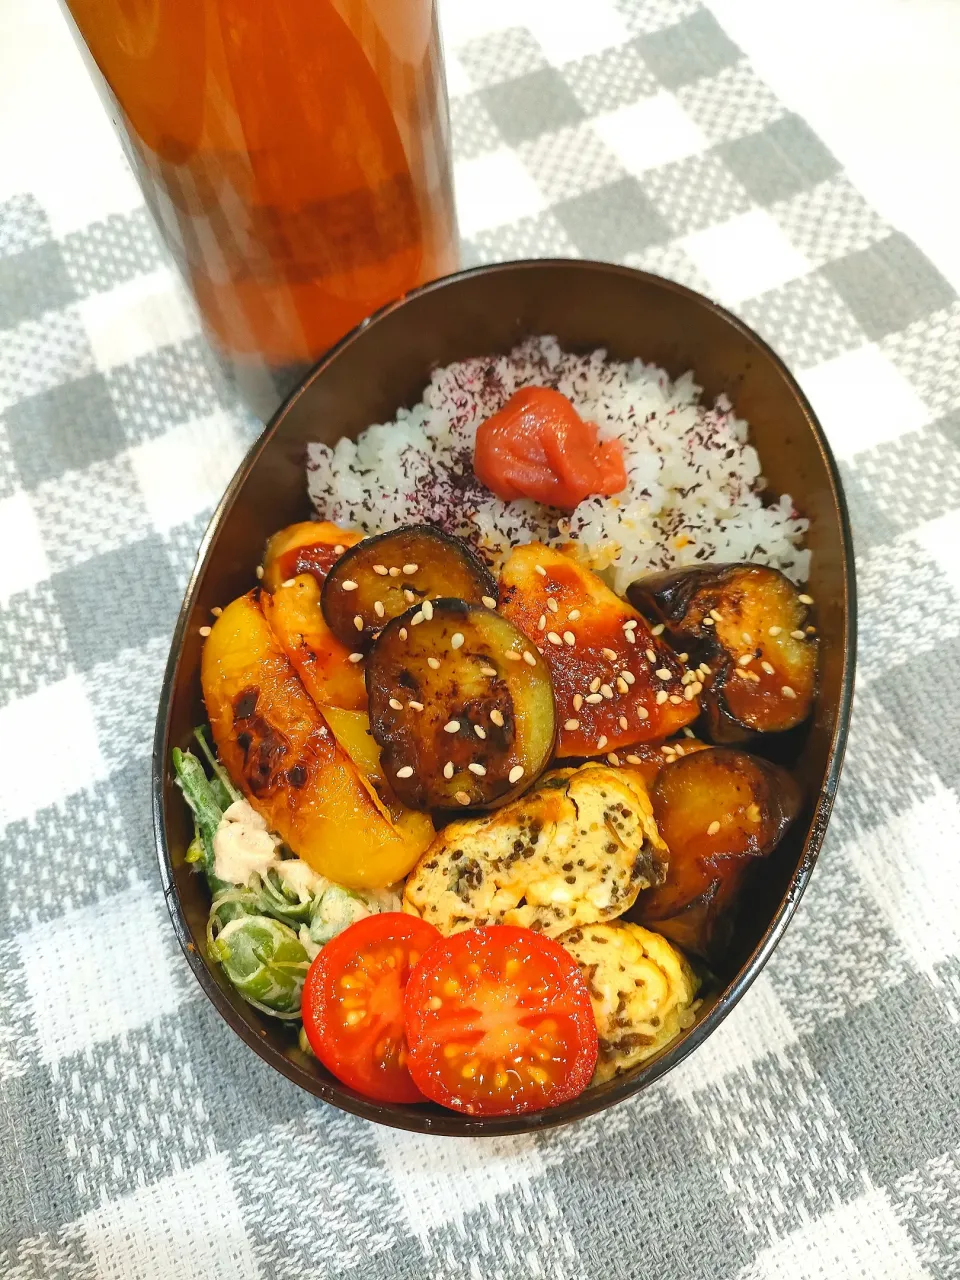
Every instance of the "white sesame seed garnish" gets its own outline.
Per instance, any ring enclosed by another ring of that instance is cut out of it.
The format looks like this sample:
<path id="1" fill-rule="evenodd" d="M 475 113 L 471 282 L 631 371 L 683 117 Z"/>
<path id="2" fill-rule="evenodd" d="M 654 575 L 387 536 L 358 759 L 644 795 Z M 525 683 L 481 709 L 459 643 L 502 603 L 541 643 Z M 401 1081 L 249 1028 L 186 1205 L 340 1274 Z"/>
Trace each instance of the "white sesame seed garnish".
<path id="1" fill-rule="evenodd" d="M 565 721 L 563 726 L 566 731 L 573 732 L 579 728 L 579 720 L 572 718 Z"/>
<path id="2" fill-rule="evenodd" d="M 410 700 L 408 703 L 408 707 L 418 712 L 424 711 L 424 703 L 414 700 Z"/>
<path id="3" fill-rule="evenodd" d="M 585 701 L 589 704 L 595 705 L 601 703 L 603 700 L 601 693 L 592 693 L 586 696 Z"/>
<path id="4" fill-rule="evenodd" d="M 576 643 L 576 638 L 573 632 L 568 630 L 563 633 L 563 640 L 566 645 L 570 647 L 574 647 Z"/>
<path id="5" fill-rule="evenodd" d="M 619 768 L 620 762 L 619 756 L 614 752 L 609 752 L 606 758 L 609 763 Z"/>
<path id="6" fill-rule="evenodd" d="M 601 750 L 607 745 L 608 739 L 606 735 L 601 735 L 597 740 L 596 745 L 598 750 Z"/>
<path id="7" fill-rule="evenodd" d="M 532 667 L 536 665 L 537 660 L 531 651 L 525 650 L 522 655 L 522 660 L 528 665 Z"/>
<path id="8" fill-rule="evenodd" d="M 631 644 L 636 644 L 636 636 L 634 630 L 625 630 L 624 633 L 626 640 Z"/>
<path id="9" fill-rule="evenodd" d="M 618 676 L 616 682 L 617 690 L 621 693 L 625 693 L 629 692 L 629 686 L 622 676 Z"/>
<path id="10" fill-rule="evenodd" d="M 581 611 L 578 609 L 571 609 L 568 614 L 568 621 L 575 621 L 580 619 L 581 615 Z"/>
<path id="11" fill-rule="evenodd" d="M 491 723 L 498 727 L 503 727 L 504 723 L 504 719 L 503 714 L 496 708 L 490 712 L 490 717 Z"/>
<path id="12" fill-rule="evenodd" d="M 510 771 L 508 775 L 508 779 L 510 783 L 515 783 L 523 777 L 525 771 L 523 766 L 519 765 L 515 765 Z"/>
<path id="13" fill-rule="evenodd" d="M 672 679 L 672 673 L 668 668 L 663 667 L 658 669 L 654 672 L 659 680 L 666 681 Z"/>
<path id="14" fill-rule="evenodd" d="M 199 627 L 199 633 L 202 637 L 206 637 L 211 634 L 212 628 L 208 625 Z"/>
<path id="15" fill-rule="evenodd" d="M 460 728 L 460 722 L 457 720 L 451 720 L 444 725 L 444 731 L 450 734 L 453 734 L 458 732 Z"/>
<path id="16" fill-rule="evenodd" d="M 675 695 L 670 695 L 669 699 L 670 703 L 674 705 L 678 705 L 682 704 L 683 699 L 681 696 L 674 694 Z"/>
<path id="17" fill-rule="evenodd" d="M 434 613 L 433 605 L 430 600 L 426 599 L 423 602 L 421 607 L 424 619 L 427 620 L 432 620 Z"/>
<path id="18" fill-rule="evenodd" d="M 716 608 L 710 609 L 710 616 L 717 622 L 722 621 L 722 615 Z"/>
<path id="19" fill-rule="evenodd" d="M 223 611 L 221 606 L 214 606 L 211 610 L 211 614 L 216 617 L 220 617 Z"/>
<path id="20" fill-rule="evenodd" d="M 613 662 L 617 656 L 616 652 L 610 648 L 604 647 L 601 651 L 604 657 Z"/>
<path id="21" fill-rule="evenodd" d="M 622 625 L 623 630 L 635 629 L 639 624 L 637 619 L 627 619 Z"/>
<path id="22" fill-rule="evenodd" d="M 751 634 L 744 631 L 741 635 L 742 642 L 747 645 L 753 644 Z"/>
<path id="23" fill-rule="evenodd" d="M 343 544 L 335 544 L 333 548 L 334 554 L 339 556 L 343 554 L 346 548 Z"/>
<path id="24" fill-rule="evenodd" d="M 377 564 L 372 566 L 373 571 L 380 576 L 387 576 L 388 572 L 387 567 L 381 564 Z"/>
<path id="25" fill-rule="evenodd" d="M 784 685 L 781 690 L 782 694 L 789 699 L 795 699 L 797 695 L 794 689 L 788 685 Z"/>
<path id="26" fill-rule="evenodd" d="M 778 636 L 782 632 L 782 628 L 778 626 L 771 626 L 768 630 L 768 635 L 774 637 Z"/>
<path id="27" fill-rule="evenodd" d="M 714 621 L 711 617 L 707 616 L 701 620 L 703 626 L 710 627 L 715 626 Z"/>
<path id="28" fill-rule="evenodd" d="M 559 606 L 555 598 L 549 597 L 546 602 L 547 607 L 550 612 L 555 613 L 559 612 Z"/>
<path id="29" fill-rule="evenodd" d="M 628 754 L 625 758 L 627 763 L 633 765 L 640 765 L 642 762 L 641 757 L 634 754 Z"/>
<path id="30" fill-rule="evenodd" d="M 414 771 L 412 766 L 405 766 L 397 771 L 396 776 L 399 779 L 405 779 L 413 776 Z"/>
<path id="31" fill-rule="evenodd" d="M 358 631 L 362 631 L 364 625 L 362 616 L 358 614 L 354 616 L 353 621 L 354 626 Z"/>
<path id="32" fill-rule="evenodd" d="M 750 674 L 745 668 L 737 667 L 734 670 L 735 674 L 739 676 L 745 680 L 749 680 Z"/>
<path id="33" fill-rule="evenodd" d="M 345 580 L 342 584 L 341 589 L 346 592 L 351 592 L 358 589 L 358 583 L 352 580 Z"/>
<path id="34" fill-rule="evenodd" d="M 631 671 L 624 669 L 621 674 L 622 677 L 627 684 L 632 686 L 635 683 L 636 677 Z"/>
<path id="35" fill-rule="evenodd" d="M 495 609 L 497 606 L 497 602 L 493 597 L 487 596 L 482 596 L 481 600 L 485 607 L 489 609 Z"/>
<path id="36" fill-rule="evenodd" d="M 708 676 L 711 674 L 711 670 L 706 663 L 701 663 L 700 667 L 698 668 L 698 672 L 704 676 Z"/>
<path id="37" fill-rule="evenodd" d="M 651 634 L 655 636 L 660 636 L 664 632 L 665 628 L 665 624 L 660 623 L 651 628 Z"/>
<path id="38" fill-rule="evenodd" d="M 418 572 L 419 566 L 417 563 L 410 562 L 412 563 L 407 563 L 402 566 L 403 573 L 408 576 L 412 575 Z"/>
<path id="39" fill-rule="evenodd" d="M 684 690 L 683 696 L 685 700 L 692 701 L 695 696 L 694 688 L 692 685 L 688 685 Z"/>
<path id="40" fill-rule="evenodd" d="M 650 648 L 645 650 L 645 656 L 649 662 L 654 663 L 657 659 L 656 654 L 654 650 Z"/>
<path id="41" fill-rule="evenodd" d="M 559 646 L 563 643 L 561 636 L 554 631 L 548 631 L 546 639 L 553 644 Z"/>
<path id="42" fill-rule="evenodd" d="M 290 577 L 282 582 L 281 586 L 284 588 L 292 587 L 295 583 L 295 577 Z"/>
<path id="43" fill-rule="evenodd" d="M 618 722 L 621 729 L 626 730 L 628 729 L 628 721 L 626 716 L 620 716 Z"/>
<path id="44" fill-rule="evenodd" d="M 612 699 L 614 695 L 612 687 L 608 684 L 604 683 L 600 685 L 600 692 L 603 698 L 608 699 Z"/>
<path id="45" fill-rule="evenodd" d="M 798 597 L 799 602 L 805 605 L 812 605 L 814 602 L 813 598 L 807 594 L 800 594 Z"/>
<path id="46" fill-rule="evenodd" d="M 401 640 L 405 641 L 408 637 L 408 633 L 407 628 L 401 627 L 398 633 Z"/>
<path id="47" fill-rule="evenodd" d="M 591 682 L 589 688 L 590 693 L 596 693 L 600 689 L 601 681 L 599 677 L 595 677 Z"/>
<path id="48" fill-rule="evenodd" d="M 480 674 L 481 674 L 487 677 L 495 677 L 497 673 L 496 669 L 488 666 L 480 667 Z"/>
<path id="49" fill-rule="evenodd" d="M 657 705 L 663 705 L 667 701 L 668 697 L 667 691 L 661 689 L 656 696 L 656 701 Z"/>
<path id="50" fill-rule="evenodd" d="M 546 616 L 543 614 L 541 614 L 538 621 L 538 629 L 542 631 L 546 628 Z"/>
<path id="51" fill-rule="evenodd" d="M 479 777 L 485 776 L 487 771 L 483 765 L 475 762 L 470 762 L 467 767 L 470 772 Z"/>
<path id="52" fill-rule="evenodd" d="M 470 804 L 470 797 L 468 793 L 463 791 L 457 791 L 454 796 L 461 805 L 466 806 Z"/>
<path id="53" fill-rule="evenodd" d="M 696 696 L 701 692 L 703 688 L 703 684 L 699 681 L 694 681 L 690 687 L 693 691 L 693 695 Z M 689 736 L 693 736 L 692 734 Z"/>
<path id="54" fill-rule="evenodd" d="M 425 616 L 421 608 L 415 612 L 411 619 L 411 625 L 416 626 L 422 623 Z"/>
<path id="55" fill-rule="evenodd" d="M 382 601 L 378 600 L 374 600 L 374 610 L 377 617 L 380 618 L 384 617 L 385 613 L 385 609 Z"/>
<path id="56" fill-rule="evenodd" d="M 714 819 L 707 828 L 707 832 L 708 836 L 712 836 L 718 833 L 720 829 L 720 822 Z"/>
<path id="57" fill-rule="evenodd" d="M 364 656 L 363 654 L 358 652 L 354 652 L 349 655 L 349 661 L 354 664 L 358 663 L 362 661 Z"/>
<path id="58" fill-rule="evenodd" d="M 682 652 L 677 655 L 679 662 L 686 663 L 689 659 L 689 654 L 685 652 Z"/>
<path id="59" fill-rule="evenodd" d="M 455 770 L 452 760 L 445 763 L 443 770 L 443 775 L 445 779 L 449 780 L 453 778 Z"/>
<path id="60" fill-rule="evenodd" d="M 439 670 L 441 665 L 440 660 L 433 656 L 429 656 L 427 659 L 427 663 L 431 670 Z"/>
<path id="61" fill-rule="evenodd" d="M 681 676 L 681 685 L 689 685 L 695 678 L 695 672 L 688 670 Z"/>
<path id="62" fill-rule="evenodd" d="M 256 567 L 256 576 L 258 580 L 262 579 L 264 575 L 264 568 L 262 564 Z"/>
<path id="63" fill-rule="evenodd" d="M 748 666 L 755 656 L 751 653 L 744 653 L 739 656 L 737 660 L 740 666 Z"/>
<path id="64" fill-rule="evenodd" d="M 665 744 L 661 746 L 661 753 L 666 756 L 671 757 L 675 755 L 675 748 L 669 744 Z"/>
<path id="65" fill-rule="evenodd" d="M 762 661 L 760 665 L 762 669 L 766 674 L 771 675 L 775 674 L 775 669 L 770 663 L 766 661 Z"/>
<path id="66" fill-rule="evenodd" d="M 798 629 L 790 633 L 792 639 L 798 640 L 802 640 L 806 638 L 806 633 L 802 630 Z"/>
<path id="67" fill-rule="evenodd" d="M 640 707 L 636 709 L 639 719 L 644 720 L 648 719 L 649 715 L 648 710 L 644 707 Z"/>
<path id="68" fill-rule="evenodd" d="M 403 705 L 398 699 L 391 697 L 389 700 L 389 706 L 393 709 L 398 711 L 403 709 Z"/>
<path id="69" fill-rule="evenodd" d="M 389 575 L 391 578 L 395 578 L 399 577 L 401 572 L 400 568 L 393 566 L 389 567 Z"/>
<path id="70" fill-rule="evenodd" d="M 484 728 L 480 725 L 475 725 L 473 726 L 475 734 L 479 739 L 484 740 L 486 739 L 486 732 Z"/>
<path id="71" fill-rule="evenodd" d="M 403 591 L 404 598 L 407 604 L 414 604 L 416 600 L 416 594 L 411 590 L 406 587 Z"/>
<path id="72" fill-rule="evenodd" d="M 583 704 L 583 697 L 579 693 L 573 696 L 572 704 L 574 711 L 579 711 Z"/>
<path id="73" fill-rule="evenodd" d="M 683 732 L 686 737 L 691 739 L 695 737 L 694 731 L 688 727 L 684 727 Z"/>
<path id="74" fill-rule="evenodd" d="M 517 653 L 514 651 L 505 651 L 504 657 L 508 660 L 518 662 L 522 660 L 521 654 Z"/>

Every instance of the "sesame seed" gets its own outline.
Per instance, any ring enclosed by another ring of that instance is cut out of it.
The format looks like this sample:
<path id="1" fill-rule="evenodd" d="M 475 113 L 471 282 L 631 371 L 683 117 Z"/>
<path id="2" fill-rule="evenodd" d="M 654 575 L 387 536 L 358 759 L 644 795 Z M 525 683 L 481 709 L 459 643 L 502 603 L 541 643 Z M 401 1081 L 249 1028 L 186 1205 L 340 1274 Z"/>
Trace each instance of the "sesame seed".
<path id="1" fill-rule="evenodd" d="M 574 633 L 568 630 L 563 633 L 563 640 L 566 645 L 570 647 L 575 647 L 576 639 Z"/>
<path id="2" fill-rule="evenodd" d="M 515 765 L 510 771 L 508 775 L 508 779 L 510 783 L 515 783 L 523 777 L 525 771 L 523 766 L 519 765 Z"/>
<path id="3" fill-rule="evenodd" d="M 720 822 L 714 819 L 707 828 L 707 832 L 708 836 L 712 836 L 718 833 L 720 829 Z"/>
<path id="4" fill-rule="evenodd" d="M 571 732 L 577 730 L 579 727 L 579 720 L 572 718 L 565 721 L 563 726 L 565 730 Z"/>
<path id="5" fill-rule="evenodd" d="M 467 766 L 470 772 L 479 777 L 485 776 L 487 771 L 483 765 L 475 762 L 470 762 Z"/>
<path id="6" fill-rule="evenodd" d="M 602 750 L 606 746 L 608 739 L 606 735 L 601 735 L 597 740 L 596 746 L 598 750 Z"/>
<path id="7" fill-rule="evenodd" d="M 696 677 L 694 671 L 688 670 L 684 672 L 681 678 L 681 684 L 685 686 L 693 682 Z"/>
<path id="8" fill-rule="evenodd" d="M 413 776 L 414 771 L 412 766 L 405 766 L 397 771 L 396 776 L 397 778 L 402 779 L 409 778 Z"/>
<path id="9" fill-rule="evenodd" d="M 504 723 L 504 718 L 501 712 L 496 708 L 490 712 L 490 719 L 493 724 L 498 727 L 503 727 Z"/>
<path id="10" fill-rule="evenodd" d="M 463 791 L 457 791 L 454 796 L 461 805 L 466 806 L 470 804 L 470 797 L 468 793 Z"/>
<path id="11" fill-rule="evenodd" d="M 504 657 L 508 660 L 517 662 L 522 660 L 521 654 L 517 653 L 514 651 L 505 651 Z"/>
<path id="12" fill-rule="evenodd" d="M 692 689 L 694 696 L 699 695 L 703 688 L 703 684 L 699 681 L 694 681 L 690 687 Z M 689 736 L 693 736 L 692 734 Z"/>
<path id="13" fill-rule="evenodd" d="M 443 775 L 445 779 L 449 780 L 453 778 L 455 770 L 454 765 L 452 761 L 448 761 L 444 766 L 443 771 Z"/>
<path id="14" fill-rule="evenodd" d="M 656 654 L 654 650 L 650 648 L 645 650 L 645 655 L 648 661 L 652 663 L 656 662 Z"/>
<path id="15" fill-rule="evenodd" d="M 663 705 L 667 701 L 668 695 L 666 690 L 659 690 L 656 696 L 656 701 L 657 705 Z"/>
<path id="16" fill-rule="evenodd" d="M 744 631 L 741 633 L 741 637 L 744 644 L 749 645 L 753 644 L 751 634 Z"/>
<path id="17" fill-rule="evenodd" d="M 497 601 L 493 597 L 487 596 L 482 596 L 481 600 L 485 607 L 489 609 L 495 609 L 497 605 Z"/>
<path id="18" fill-rule="evenodd" d="M 551 643 L 555 645 L 560 646 L 563 642 L 560 635 L 554 631 L 549 631 L 546 638 Z"/>
<path id="19" fill-rule="evenodd" d="M 523 660 L 528 666 L 534 667 L 537 661 L 532 652 L 525 650 L 522 655 Z"/>
<path id="20" fill-rule="evenodd" d="M 800 594 L 798 597 L 799 602 L 805 605 L 812 605 L 814 602 L 813 598 L 807 594 Z"/>
<path id="21" fill-rule="evenodd" d="M 782 694 L 789 699 L 795 699 L 797 695 L 794 689 L 788 685 L 784 685 L 781 690 Z"/>
<path id="22" fill-rule="evenodd" d="M 579 711 L 583 704 L 583 697 L 579 693 L 573 696 L 572 704 L 575 711 Z"/>
<path id="23" fill-rule="evenodd" d="M 615 660 L 617 656 L 616 652 L 610 648 L 604 647 L 601 651 L 604 657 L 611 661 Z"/>
<path id="24" fill-rule="evenodd" d="M 450 734 L 453 734 L 458 732 L 460 728 L 460 722 L 457 720 L 451 720 L 444 725 L 444 731 Z"/>
<path id="25" fill-rule="evenodd" d="M 288 588 L 293 586 L 295 582 L 295 577 L 290 577 L 282 582 L 281 586 L 284 588 Z"/>
<path id="26" fill-rule="evenodd" d="M 695 737 L 694 731 L 688 727 L 684 727 L 683 732 L 686 737 L 691 739 Z"/>
<path id="27" fill-rule="evenodd" d="M 408 707 L 418 712 L 424 711 L 424 703 L 414 700 L 410 700 L 408 703 Z"/>
<path id="28" fill-rule="evenodd" d="M 628 722 L 626 716 L 620 716 L 618 722 L 621 729 L 626 730 L 628 729 Z"/>
<path id="29" fill-rule="evenodd" d="M 540 565 L 536 565 L 535 568 L 536 571 L 540 576 L 545 577 L 546 575 L 546 570 Z"/>
<path id="30" fill-rule="evenodd" d="M 698 672 L 704 676 L 708 676 L 711 674 L 711 670 L 706 663 L 701 663 L 700 667 L 698 668 Z"/>
<path id="31" fill-rule="evenodd" d="M 434 613 L 433 605 L 429 599 L 423 600 L 422 609 L 423 615 L 426 620 L 432 620 Z"/>
<path id="32" fill-rule="evenodd" d="M 590 693 L 596 693 L 600 689 L 601 681 L 599 677 L 595 677 L 591 682 L 589 688 Z"/>
<path id="33" fill-rule="evenodd" d="M 778 636 L 782 632 L 782 628 L 778 626 L 771 626 L 768 631 L 768 635 L 774 637 Z"/>
<path id="34" fill-rule="evenodd" d="M 381 564 L 377 564 L 372 566 L 373 571 L 380 576 L 387 576 L 388 572 L 387 567 Z"/>
<path id="35" fill-rule="evenodd" d="M 714 626 L 714 620 L 710 617 L 704 617 L 701 621 L 704 626 L 710 627 Z"/>
<path id="36" fill-rule="evenodd" d="M 385 613 L 385 608 L 381 600 L 374 600 L 374 610 L 377 617 L 380 618 L 384 617 Z"/>
<path id="37" fill-rule="evenodd" d="M 809 624 L 805 629 L 806 634 L 811 636 L 816 634 L 816 627 Z M 216 610 L 212 611 L 216 613 Z"/>
<path id="38" fill-rule="evenodd" d="M 644 720 L 648 719 L 649 715 L 648 710 L 644 707 L 639 707 L 637 710 L 637 714 L 640 720 Z"/>
<path id="39" fill-rule="evenodd" d="M 633 765 L 640 765 L 642 762 L 641 757 L 634 754 L 629 754 L 625 757 L 627 763 Z"/>
<path id="40" fill-rule="evenodd" d="M 775 674 L 775 669 L 770 663 L 766 661 L 762 661 L 760 665 L 762 669 L 766 674 L 771 675 Z"/>
<path id="41" fill-rule="evenodd" d="M 753 659 L 754 655 L 751 653 L 744 653 L 739 656 L 737 660 L 740 666 L 747 666 Z"/>
<path id="42" fill-rule="evenodd" d="M 685 700 L 692 701 L 696 695 L 693 685 L 689 685 L 685 688 L 683 696 Z"/>
<path id="43" fill-rule="evenodd" d="M 356 652 L 349 655 L 349 661 L 352 663 L 358 663 L 362 661 L 364 654 Z"/>
<path id="44" fill-rule="evenodd" d="M 689 654 L 685 652 L 680 652 L 677 656 L 680 662 L 686 663 L 689 658 Z"/>
<path id="45" fill-rule="evenodd" d="M 433 656 L 429 656 L 427 659 L 428 666 L 433 670 L 439 670 L 441 665 L 440 660 Z"/>
<path id="46" fill-rule="evenodd" d="M 760 683 L 760 676 L 755 672 L 751 670 L 746 670 L 747 678 L 754 682 Z"/>
<path id="47" fill-rule="evenodd" d="M 220 617 L 223 611 L 220 606 L 214 606 L 211 610 L 211 614 L 216 617 Z"/>
<path id="48" fill-rule="evenodd" d="M 409 604 L 413 604 L 416 600 L 416 596 L 414 592 L 408 588 L 404 588 L 403 593 L 405 601 Z"/>
<path id="49" fill-rule="evenodd" d="M 403 573 L 408 576 L 412 575 L 418 572 L 419 567 L 417 563 L 410 562 L 403 565 Z"/>
<path id="50" fill-rule="evenodd" d="M 636 678 L 634 674 L 628 670 L 623 670 L 621 674 L 622 677 L 627 684 L 632 686 L 635 682 Z"/>
<path id="51" fill-rule="evenodd" d="M 630 687 L 626 681 L 622 676 L 618 676 L 616 683 L 617 690 L 621 693 L 628 693 Z"/>
<path id="52" fill-rule="evenodd" d="M 338 555 L 338 556 L 343 554 L 345 550 L 345 546 L 342 544 L 335 544 L 333 548 L 334 554 Z"/>
<path id="53" fill-rule="evenodd" d="M 401 571 L 399 567 L 392 566 L 389 570 L 389 576 L 392 578 L 396 578 L 400 576 Z"/>
<path id="54" fill-rule="evenodd" d="M 624 634 L 627 641 L 631 644 L 635 644 L 637 639 L 633 630 L 625 630 Z"/>
<path id="55" fill-rule="evenodd" d="M 806 638 L 806 633 L 802 630 L 798 629 L 791 632 L 790 634 L 792 639 L 798 640 L 802 640 Z"/>
<path id="56" fill-rule="evenodd" d="M 710 615 L 712 619 L 716 622 L 722 621 L 722 614 L 715 608 L 710 610 Z"/>
<path id="57" fill-rule="evenodd" d="M 672 673 L 668 668 L 663 667 L 657 669 L 655 673 L 660 680 L 666 681 L 672 679 Z"/>
<path id="58" fill-rule="evenodd" d="M 746 669 L 739 667 L 735 667 L 735 674 L 746 680 L 750 679 L 749 678 L 750 674 Z"/>
<path id="59" fill-rule="evenodd" d="M 627 619 L 622 625 L 623 630 L 635 629 L 639 625 L 637 619 Z"/>
<path id="60" fill-rule="evenodd" d="M 675 754 L 675 750 L 673 746 L 665 744 L 661 748 L 662 754 L 666 756 L 671 757 Z"/>
<path id="61" fill-rule="evenodd" d="M 421 608 L 415 612 L 411 619 L 411 626 L 416 626 L 422 623 L 424 619 L 424 614 Z"/>
<path id="62" fill-rule="evenodd" d="M 660 636 L 664 632 L 665 628 L 665 624 L 660 623 L 651 628 L 651 634 L 655 636 Z"/>
<path id="63" fill-rule="evenodd" d="M 212 630 L 210 626 L 206 625 L 199 628 L 199 633 L 202 637 L 206 637 L 210 635 Z"/>
<path id="64" fill-rule="evenodd" d="M 458 650 L 464 643 L 464 634 L 457 632 L 451 636 L 451 648 L 454 650 Z"/>
<path id="65" fill-rule="evenodd" d="M 393 709 L 398 711 L 403 709 L 403 705 L 398 699 L 391 697 L 389 700 L 389 706 Z"/>
<path id="66" fill-rule="evenodd" d="M 262 564 L 256 567 L 256 576 L 258 580 L 263 578 L 264 574 L 264 568 Z"/>
<path id="67" fill-rule="evenodd" d="M 590 693 L 585 700 L 588 704 L 597 704 L 603 701 L 601 693 Z"/>
<path id="68" fill-rule="evenodd" d="M 568 614 L 568 621 L 575 621 L 580 619 L 581 615 L 581 611 L 578 609 L 571 609 Z"/>
<path id="69" fill-rule="evenodd" d="M 560 610 L 557 601 L 551 597 L 546 600 L 547 607 L 551 613 L 556 613 Z"/>
<path id="70" fill-rule="evenodd" d="M 401 640 L 405 641 L 408 637 L 408 633 L 407 628 L 401 627 L 398 633 Z"/>
<path id="71" fill-rule="evenodd" d="M 473 726 L 475 734 L 479 739 L 484 740 L 486 739 L 486 733 L 485 729 L 481 726 L 476 724 Z"/>
<path id="72" fill-rule="evenodd" d="M 497 673 L 496 669 L 488 666 L 480 667 L 480 674 L 489 677 L 495 677 Z"/>
<path id="73" fill-rule="evenodd" d="M 538 623 L 538 629 L 542 631 L 546 626 L 546 616 L 543 614 L 541 614 Z"/>
<path id="74" fill-rule="evenodd" d="M 679 705 L 682 703 L 683 699 L 680 695 L 670 695 L 669 700 L 671 704 L 675 705 Z"/>
<path id="75" fill-rule="evenodd" d="M 606 758 L 608 762 L 613 765 L 619 767 L 620 763 L 619 756 L 614 752 L 609 752 Z"/>
<path id="76" fill-rule="evenodd" d="M 600 685 L 600 692 L 603 698 L 612 699 L 614 695 L 612 687 L 608 684 L 605 683 Z"/>
<path id="77" fill-rule="evenodd" d="M 358 614 L 354 616 L 353 620 L 353 624 L 358 631 L 362 631 L 364 625 L 362 616 Z"/>

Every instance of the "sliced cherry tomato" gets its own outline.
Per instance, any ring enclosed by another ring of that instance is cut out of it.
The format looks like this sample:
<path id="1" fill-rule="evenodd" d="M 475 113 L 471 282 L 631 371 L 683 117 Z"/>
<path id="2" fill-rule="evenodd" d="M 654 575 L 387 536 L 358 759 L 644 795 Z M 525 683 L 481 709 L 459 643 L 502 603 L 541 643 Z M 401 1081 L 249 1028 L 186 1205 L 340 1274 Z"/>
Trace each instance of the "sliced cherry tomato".
<path id="1" fill-rule="evenodd" d="M 548 1108 L 578 1096 L 590 1082 L 598 1055 L 598 1036 L 588 989 L 574 959 L 560 944 L 529 929 L 507 926 L 489 926 L 462 932 L 435 942 L 419 963 L 406 987 L 405 1008 L 410 1073 L 422 1094 L 444 1106 L 473 1115 L 511 1114 Z"/>
<path id="2" fill-rule="evenodd" d="M 353 924 L 325 945 L 308 970 L 302 997 L 303 1027 L 315 1055 L 337 1079 L 369 1097 L 388 1102 L 417 1102 L 423 1100 L 407 1069 L 407 1050 L 404 1038 L 404 990 L 414 965 L 440 936 L 431 924 L 406 914 L 397 912 L 372 915 Z"/>

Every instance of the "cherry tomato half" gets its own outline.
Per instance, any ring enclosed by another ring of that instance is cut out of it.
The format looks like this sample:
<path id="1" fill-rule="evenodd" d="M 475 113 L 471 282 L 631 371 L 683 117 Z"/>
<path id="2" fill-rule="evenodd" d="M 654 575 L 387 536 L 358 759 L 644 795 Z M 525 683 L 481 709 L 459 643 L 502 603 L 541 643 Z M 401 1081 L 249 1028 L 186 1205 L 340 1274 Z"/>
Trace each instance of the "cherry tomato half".
<path id="1" fill-rule="evenodd" d="M 406 914 L 394 912 L 369 916 L 351 925 L 324 946 L 308 970 L 302 997 L 303 1026 L 313 1051 L 326 1068 L 341 1081 L 368 1097 L 387 1102 L 418 1102 L 423 1100 L 407 1069 L 407 1050 L 404 1038 L 404 990 L 414 965 L 440 936 L 431 924 Z"/>
<path id="2" fill-rule="evenodd" d="M 424 1095 L 446 1107 L 473 1115 L 509 1114 L 544 1109 L 576 1097 L 590 1082 L 598 1054 L 598 1037 L 588 989 L 573 957 L 558 943 L 531 930 L 509 926 L 487 926 L 438 940 L 425 954 L 409 980 L 404 1001 L 410 1074 Z"/>

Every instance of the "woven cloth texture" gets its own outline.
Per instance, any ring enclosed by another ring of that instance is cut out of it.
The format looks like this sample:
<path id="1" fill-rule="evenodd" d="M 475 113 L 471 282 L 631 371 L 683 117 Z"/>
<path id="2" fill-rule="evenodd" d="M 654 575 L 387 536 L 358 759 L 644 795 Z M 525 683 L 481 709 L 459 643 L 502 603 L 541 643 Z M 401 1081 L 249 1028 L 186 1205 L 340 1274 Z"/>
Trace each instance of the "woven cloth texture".
<path id="1" fill-rule="evenodd" d="M 811 127 L 777 99 L 708 9 L 691 0 L 515 1 L 506 28 L 462 40 L 452 19 L 447 51 L 464 264 L 527 256 L 584 256 L 626 262 L 675 278 L 725 303 L 769 340 L 799 376 L 839 457 L 854 522 L 861 604 L 858 693 L 841 793 L 813 881 L 783 942 L 743 1002 L 702 1049 L 640 1098 L 577 1125 L 535 1137 L 473 1142 L 402 1134 L 341 1114 L 301 1092 L 259 1061 L 224 1024 L 196 985 L 175 942 L 158 884 L 148 799 L 150 750 L 160 679 L 179 602 L 211 510 L 260 426 L 233 398 L 142 206 L 104 113 L 91 137 L 83 208 L 105 210 L 77 227 L 69 192 L 48 181 L 0 202 L 0 974 L 0 1275 L 7 1280 L 320 1280 L 472 1280 L 739 1277 L 743 1280 L 956 1280 L 960 1275 L 960 874 L 960 728 L 946 678 L 960 663 L 960 303 L 952 286 L 907 237 L 876 214 Z"/>

